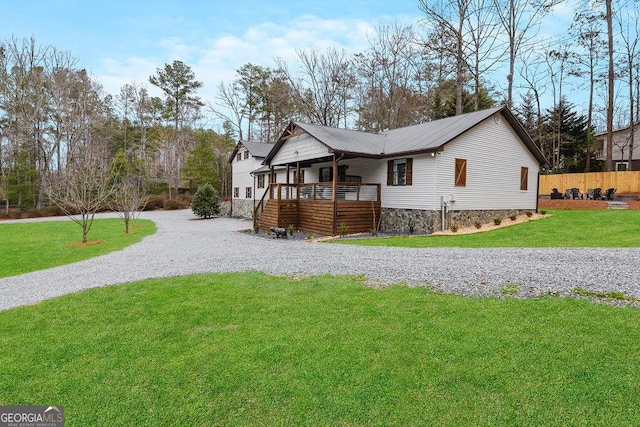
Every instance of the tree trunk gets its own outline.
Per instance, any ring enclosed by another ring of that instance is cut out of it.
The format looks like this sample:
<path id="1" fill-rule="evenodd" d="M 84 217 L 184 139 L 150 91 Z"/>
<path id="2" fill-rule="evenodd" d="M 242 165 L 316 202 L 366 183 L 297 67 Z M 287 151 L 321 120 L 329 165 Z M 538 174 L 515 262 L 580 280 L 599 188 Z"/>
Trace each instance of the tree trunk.
<path id="1" fill-rule="evenodd" d="M 606 156 L 605 167 L 606 171 L 614 171 L 613 162 L 613 117 L 614 81 L 615 78 L 614 73 L 613 36 L 612 13 L 612 0 L 606 0 L 606 15 L 608 39 L 608 57 L 609 61 L 608 68 L 608 93 L 607 116 Z"/>

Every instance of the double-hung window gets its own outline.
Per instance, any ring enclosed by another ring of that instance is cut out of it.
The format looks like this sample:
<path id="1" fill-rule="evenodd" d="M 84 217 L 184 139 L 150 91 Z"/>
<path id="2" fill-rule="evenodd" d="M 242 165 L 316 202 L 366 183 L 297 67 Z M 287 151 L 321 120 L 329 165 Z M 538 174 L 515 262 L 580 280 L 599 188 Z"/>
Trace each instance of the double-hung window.
<path id="1" fill-rule="evenodd" d="M 401 186 L 412 185 L 412 158 L 404 158 L 402 159 L 388 160 L 387 185 L 394 186 Z"/>

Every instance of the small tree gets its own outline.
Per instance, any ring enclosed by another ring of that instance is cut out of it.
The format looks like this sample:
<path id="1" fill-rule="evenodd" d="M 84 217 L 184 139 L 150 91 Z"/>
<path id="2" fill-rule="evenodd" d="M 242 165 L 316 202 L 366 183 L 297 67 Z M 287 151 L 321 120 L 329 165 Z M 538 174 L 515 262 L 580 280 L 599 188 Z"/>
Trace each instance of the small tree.
<path id="1" fill-rule="evenodd" d="M 194 196 L 192 202 L 192 210 L 194 214 L 206 219 L 211 217 L 220 213 L 219 198 L 218 192 L 215 189 L 210 183 L 207 183 L 200 187 L 199 187 Z"/>
<path id="2" fill-rule="evenodd" d="M 91 228 L 95 213 L 106 207 L 113 192 L 114 183 L 109 178 L 108 162 L 104 160 L 108 158 L 104 144 L 94 143 L 78 151 L 77 155 L 70 160 L 64 169 L 49 173 L 42 182 L 45 192 L 51 201 L 61 209 L 75 222 L 82 227 L 82 243 L 86 243 L 88 234 Z"/>

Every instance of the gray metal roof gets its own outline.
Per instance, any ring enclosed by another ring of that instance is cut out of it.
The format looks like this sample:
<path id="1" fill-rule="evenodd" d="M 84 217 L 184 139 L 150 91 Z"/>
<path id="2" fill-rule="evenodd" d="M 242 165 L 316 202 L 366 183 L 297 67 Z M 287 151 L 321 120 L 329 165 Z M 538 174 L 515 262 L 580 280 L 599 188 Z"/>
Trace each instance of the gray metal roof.
<path id="1" fill-rule="evenodd" d="M 264 159 L 274 147 L 276 144 L 268 143 L 258 143 L 240 140 L 236 145 L 229 157 L 228 162 L 232 163 L 235 157 L 241 146 L 243 146 L 248 150 L 252 157 L 260 159 Z"/>
<path id="2" fill-rule="evenodd" d="M 392 130 L 377 134 L 298 122 L 291 123 L 272 151 L 266 155 L 265 163 L 269 163 L 275 154 L 290 136 L 292 125 L 303 130 L 328 148 L 329 152 L 375 157 L 389 157 L 402 154 L 436 151 L 449 142 L 480 123 L 496 114 L 501 113 L 542 166 L 547 163 L 543 155 L 519 122 L 506 106 L 501 106 L 479 111 L 436 120 L 425 123 Z"/>
<path id="3" fill-rule="evenodd" d="M 498 107 L 436 120 L 417 125 L 386 131 L 387 141 L 385 148 L 385 154 L 390 155 L 398 153 L 435 150 L 452 140 L 487 118 L 500 111 L 503 107 Z"/>
<path id="4" fill-rule="evenodd" d="M 240 141 L 244 147 L 248 150 L 253 157 L 262 158 L 266 157 L 271 150 L 274 146 L 274 144 L 266 143 L 259 143 L 244 141 Z"/>

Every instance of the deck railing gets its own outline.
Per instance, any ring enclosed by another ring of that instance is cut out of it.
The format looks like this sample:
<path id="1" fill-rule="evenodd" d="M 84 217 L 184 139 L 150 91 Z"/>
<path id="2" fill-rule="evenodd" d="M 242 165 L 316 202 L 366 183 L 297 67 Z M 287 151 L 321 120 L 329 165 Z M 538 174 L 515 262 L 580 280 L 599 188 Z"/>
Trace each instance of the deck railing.
<path id="1" fill-rule="evenodd" d="M 271 183 L 268 192 L 268 198 L 280 200 L 291 200 L 295 199 L 306 200 L 334 200 L 333 195 L 333 183 L 311 183 L 295 184 Z M 358 183 L 338 183 L 337 187 L 336 196 L 336 200 L 365 201 L 380 201 L 380 184 Z"/>

